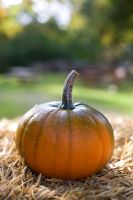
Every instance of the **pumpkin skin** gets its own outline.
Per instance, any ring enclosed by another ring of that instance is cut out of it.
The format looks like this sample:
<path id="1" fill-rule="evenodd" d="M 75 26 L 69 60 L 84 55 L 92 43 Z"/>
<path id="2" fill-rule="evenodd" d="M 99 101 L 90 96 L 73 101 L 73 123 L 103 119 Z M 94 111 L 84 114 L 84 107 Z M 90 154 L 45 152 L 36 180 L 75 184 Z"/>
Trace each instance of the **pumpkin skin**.
<path id="1" fill-rule="evenodd" d="M 16 145 L 18 150 L 20 154 L 25 160 L 28 165 L 35 171 L 41 173 L 47 177 L 53 177 L 63 179 L 78 179 L 87 177 L 93 174 L 98 172 L 107 164 L 110 159 L 113 152 L 114 146 L 114 140 L 112 127 L 107 119 L 103 114 L 91 107 L 87 105 L 80 103 L 71 104 L 71 109 L 67 107 L 62 106 L 62 102 L 51 102 L 43 104 L 37 105 L 25 114 L 21 119 L 18 125 L 16 137 Z"/>

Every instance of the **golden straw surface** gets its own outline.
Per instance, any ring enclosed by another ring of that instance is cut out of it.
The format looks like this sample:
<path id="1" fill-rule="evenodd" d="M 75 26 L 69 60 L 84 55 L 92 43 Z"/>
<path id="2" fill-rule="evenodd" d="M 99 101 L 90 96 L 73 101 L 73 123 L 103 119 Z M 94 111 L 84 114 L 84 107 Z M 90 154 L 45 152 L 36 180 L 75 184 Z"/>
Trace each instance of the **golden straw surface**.
<path id="1" fill-rule="evenodd" d="M 48 179 L 34 172 L 27 167 L 24 162 L 17 153 L 14 140 L 15 138 L 15 132 L 17 125 L 18 119 L 11 120 L 3 119 L 0 122 L 0 200 L 23 200 L 41 200 L 45 199 L 70 200 L 109 200 L 133 200 L 133 117 L 126 117 L 108 114 L 107 115 L 113 126 L 114 130 L 115 138 L 115 150 L 112 158 L 110 162 L 100 173 L 79 181 L 66 181 L 55 179 Z"/>

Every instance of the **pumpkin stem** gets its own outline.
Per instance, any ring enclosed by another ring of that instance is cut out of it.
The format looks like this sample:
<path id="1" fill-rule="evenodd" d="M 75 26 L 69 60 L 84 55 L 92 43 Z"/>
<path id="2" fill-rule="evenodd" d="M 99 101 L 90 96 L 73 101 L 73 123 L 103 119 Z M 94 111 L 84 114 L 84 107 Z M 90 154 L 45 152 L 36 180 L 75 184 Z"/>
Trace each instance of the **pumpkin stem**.
<path id="1" fill-rule="evenodd" d="M 64 87 L 63 91 L 62 100 L 61 108 L 64 109 L 70 109 L 70 110 L 74 109 L 74 107 L 72 101 L 72 90 L 74 82 L 75 79 L 77 75 L 79 75 L 77 71 L 76 70 L 72 70 L 68 75 L 64 83 Z"/>

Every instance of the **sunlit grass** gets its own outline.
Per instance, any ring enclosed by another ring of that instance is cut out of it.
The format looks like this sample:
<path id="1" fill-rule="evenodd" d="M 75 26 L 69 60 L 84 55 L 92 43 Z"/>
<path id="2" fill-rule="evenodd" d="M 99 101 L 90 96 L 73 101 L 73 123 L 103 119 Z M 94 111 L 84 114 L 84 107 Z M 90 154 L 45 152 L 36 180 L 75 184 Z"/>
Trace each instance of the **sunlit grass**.
<path id="1" fill-rule="evenodd" d="M 44 102 L 61 100 L 63 86 L 66 75 L 64 74 L 45 74 L 42 76 L 38 77 L 36 82 L 31 83 L 27 83 L 23 84 L 19 82 L 15 79 L 11 79 L 4 77 L 0 77 L 0 117 L 16 117 L 21 115 L 25 113 L 29 109 L 36 104 L 42 103 Z M 118 112 L 124 114 L 133 114 L 133 108 L 132 104 L 133 100 L 133 93 L 131 90 L 127 92 L 125 89 L 115 92 L 106 89 L 102 89 L 86 87 L 79 81 L 79 77 L 75 83 L 73 94 L 73 101 L 83 102 L 92 106 L 102 111 Z"/>

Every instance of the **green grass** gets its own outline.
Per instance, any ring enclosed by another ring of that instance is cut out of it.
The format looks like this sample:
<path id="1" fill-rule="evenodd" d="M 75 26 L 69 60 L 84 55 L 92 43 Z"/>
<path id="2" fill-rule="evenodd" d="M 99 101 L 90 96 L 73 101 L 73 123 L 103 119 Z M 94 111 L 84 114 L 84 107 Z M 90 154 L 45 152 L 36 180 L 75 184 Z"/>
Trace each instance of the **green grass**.
<path id="1" fill-rule="evenodd" d="M 25 113 L 29 109 L 36 104 L 51 101 L 60 100 L 62 93 L 63 85 L 66 75 L 64 74 L 45 74 L 42 76 L 38 77 L 37 81 L 33 83 L 22 84 L 15 79 L 8 78 L 0 75 L 0 118 L 6 117 L 10 118 L 19 116 Z M 81 83 L 79 77 L 75 82 L 73 93 L 73 101 L 83 102 L 88 104 L 102 111 L 118 112 L 122 114 L 133 114 L 133 108 L 132 104 L 133 100 L 133 92 L 130 85 L 124 85 L 124 83 L 118 92 L 112 93 L 111 91 L 104 89 L 93 88 L 85 86 Z"/>

